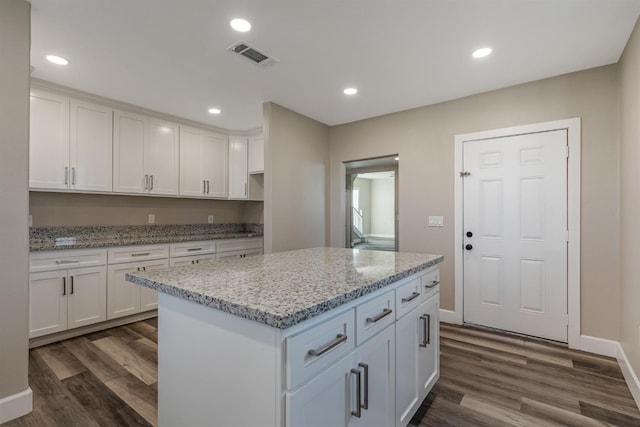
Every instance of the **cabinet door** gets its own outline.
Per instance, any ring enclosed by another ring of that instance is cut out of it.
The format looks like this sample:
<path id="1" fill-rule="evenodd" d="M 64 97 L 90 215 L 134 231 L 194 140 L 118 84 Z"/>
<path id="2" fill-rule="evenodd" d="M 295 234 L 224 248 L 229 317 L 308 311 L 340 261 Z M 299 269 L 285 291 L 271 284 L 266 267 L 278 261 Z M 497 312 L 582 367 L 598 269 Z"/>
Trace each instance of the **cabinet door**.
<path id="1" fill-rule="evenodd" d="M 99 105 L 82 102 L 71 99 L 70 140 L 70 160 L 71 166 L 70 179 L 71 189 L 108 192 L 112 191 L 112 130 L 113 110 Z"/>
<path id="2" fill-rule="evenodd" d="M 424 400 L 439 377 L 439 298 L 439 294 L 435 294 L 420 307 L 420 315 L 419 319 L 422 324 L 423 331 L 426 331 L 426 344 L 424 337 L 422 342 L 423 346 L 419 348 L 420 401 Z"/>
<path id="3" fill-rule="evenodd" d="M 352 396 L 357 385 L 355 375 L 350 371 L 355 365 L 354 352 L 336 363 L 295 392 L 286 394 L 286 427 L 342 427 L 347 426 L 352 418 L 351 411 L 356 411 L 356 403 Z"/>
<path id="4" fill-rule="evenodd" d="M 112 319 L 133 314 L 140 312 L 140 292 L 141 286 L 125 281 L 125 274 L 138 272 L 139 263 L 125 263 L 127 264 L 112 265 L 108 267 L 107 288 L 107 319 Z"/>
<path id="5" fill-rule="evenodd" d="M 203 131 L 184 127 L 180 127 L 180 138 L 179 145 L 180 149 L 179 164 L 179 195 L 188 196 L 204 197 L 206 192 L 206 185 L 202 170 L 201 164 L 203 156 L 201 150 L 203 135 Z"/>
<path id="6" fill-rule="evenodd" d="M 30 155 L 29 184 L 30 188 L 51 189 L 68 189 L 69 157 L 69 98 L 37 90 L 32 88 L 30 99 Z"/>
<path id="7" fill-rule="evenodd" d="M 54 272 L 33 273 L 30 275 L 29 292 L 29 337 L 31 338 L 65 330 L 67 327 L 67 282 L 66 271 L 58 271 Z"/>
<path id="8" fill-rule="evenodd" d="M 145 157 L 146 165 L 145 169 L 149 176 L 149 192 L 154 194 L 173 195 L 178 195 L 178 159 L 179 153 L 178 126 L 175 124 L 163 122 L 153 119 L 149 119 L 149 135 L 148 146 Z"/>
<path id="9" fill-rule="evenodd" d="M 395 341 L 394 326 L 390 325 L 369 341 L 356 349 L 356 364 L 355 368 L 361 371 L 361 386 L 360 417 L 352 416 L 349 425 L 351 427 L 389 427 L 395 425 Z"/>
<path id="10" fill-rule="evenodd" d="M 395 426 L 406 426 L 412 417 L 421 402 L 420 397 L 420 372 L 419 363 L 420 359 L 419 350 L 420 339 L 422 338 L 420 327 L 420 306 L 410 312 L 396 322 L 396 408 L 395 412 L 396 420 Z"/>
<path id="11" fill-rule="evenodd" d="M 113 192 L 132 193 L 143 193 L 148 187 L 148 175 L 145 180 L 145 167 L 144 162 L 145 148 L 148 138 L 148 121 L 146 117 L 122 111 L 114 111 L 113 159 Z"/>
<path id="12" fill-rule="evenodd" d="M 249 139 L 249 166 L 248 164 L 249 173 L 260 173 L 264 171 L 264 142 L 261 134 L 260 136 L 254 136 Z"/>
<path id="13" fill-rule="evenodd" d="M 248 173 L 247 169 L 248 165 L 248 151 L 248 143 L 247 138 L 232 137 L 229 141 L 229 199 L 248 199 Z"/>
<path id="14" fill-rule="evenodd" d="M 88 325 L 106 320 L 107 296 L 107 277 L 106 266 L 97 267 L 74 269 L 68 271 L 68 329 Z"/>
<path id="15" fill-rule="evenodd" d="M 202 155 L 200 159 L 203 176 L 207 183 L 206 187 L 206 197 L 217 198 L 226 198 L 228 194 L 227 185 L 227 180 L 228 174 L 227 169 L 228 147 L 228 136 L 215 134 L 208 132 L 204 134 L 201 151 Z"/>
<path id="16" fill-rule="evenodd" d="M 146 287 L 135 285 L 140 288 L 140 311 L 146 311 L 150 310 L 157 309 L 158 303 L 157 291 Z M 143 271 L 165 268 L 169 267 L 169 263 L 167 259 L 155 261 L 151 262 L 148 262 L 143 265 Z"/>

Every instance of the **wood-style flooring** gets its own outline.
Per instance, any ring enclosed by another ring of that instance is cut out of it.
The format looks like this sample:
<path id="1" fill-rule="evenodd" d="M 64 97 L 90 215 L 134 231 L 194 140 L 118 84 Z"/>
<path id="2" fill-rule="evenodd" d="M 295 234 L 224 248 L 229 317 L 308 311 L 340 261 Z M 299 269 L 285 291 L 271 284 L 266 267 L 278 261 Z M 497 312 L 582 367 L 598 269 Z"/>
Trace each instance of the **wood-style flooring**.
<path id="1" fill-rule="evenodd" d="M 640 415 L 615 360 L 586 353 L 569 350 L 564 347 L 468 327 L 461 327 L 442 324 L 441 329 L 441 377 L 410 424 L 414 426 L 486 426 L 490 427 L 513 426 L 640 426 Z M 144 426 L 157 425 L 157 320 L 152 319 L 30 350 L 30 366 L 29 381 L 34 394 L 34 409 L 32 413 L 2 426 L 7 427 L 36 426 Z"/>

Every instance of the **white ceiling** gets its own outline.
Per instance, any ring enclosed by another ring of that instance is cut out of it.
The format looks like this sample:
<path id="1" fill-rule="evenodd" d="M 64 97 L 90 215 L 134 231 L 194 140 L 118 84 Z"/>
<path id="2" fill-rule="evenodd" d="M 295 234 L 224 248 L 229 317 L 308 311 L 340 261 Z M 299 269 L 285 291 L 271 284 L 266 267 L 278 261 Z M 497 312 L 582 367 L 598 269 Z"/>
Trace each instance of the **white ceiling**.
<path id="1" fill-rule="evenodd" d="M 639 0 L 32 0 L 32 63 L 35 77 L 158 111 L 233 130 L 246 130 L 262 126 L 262 102 L 272 101 L 329 125 L 335 125 L 443 101 L 557 75 L 617 62 L 640 12 Z M 278 58 L 280 63 L 264 69 L 230 53 L 225 49 L 242 39 Z M 254 25 L 249 33 L 240 34 L 229 28 L 230 19 L 243 16 Z M 471 51 L 484 45 L 494 48 L 492 56 L 478 61 L 471 58 Z M 54 66 L 43 58 L 53 52 L 72 61 L 67 67 Z M 342 93 L 343 88 L 355 85 L 360 93 L 350 98 Z M 207 113 L 208 107 L 219 107 L 223 113 L 216 117 Z"/>

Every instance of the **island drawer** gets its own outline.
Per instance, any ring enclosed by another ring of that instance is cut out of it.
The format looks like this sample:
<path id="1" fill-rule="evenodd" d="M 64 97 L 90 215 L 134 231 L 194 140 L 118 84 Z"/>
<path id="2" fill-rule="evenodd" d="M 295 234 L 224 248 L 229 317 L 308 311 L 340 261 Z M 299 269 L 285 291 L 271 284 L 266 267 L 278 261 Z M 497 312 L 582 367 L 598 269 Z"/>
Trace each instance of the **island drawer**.
<path id="1" fill-rule="evenodd" d="M 80 249 L 76 250 L 71 250 L 49 251 L 30 253 L 30 272 L 34 272 L 58 270 L 81 267 L 85 267 L 105 265 L 107 261 L 107 253 L 105 249 Z"/>
<path id="2" fill-rule="evenodd" d="M 440 282 L 439 269 L 435 269 L 435 270 L 423 276 L 422 277 L 422 294 L 421 301 L 423 302 L 427 300 L 435 294 L 439 292 L 439 286 Z"/>
<path id="3" fill-rule="evenodd" d="M 355 347 L 354 309 L 351 309 L 337 316 L 286 339 L 286 389 L 292 389 L 321 372 L 351 352 Z"/>
<path id="4" fill-rule="evenodd" d="M 108 263 L 113 264 L 137 261 L 141 261 L 161 259 L 169 257 L 169 245 L 147 245 L 145 246 L 136 246 L 112 248 L 108 250 Z"/>
<path id="5" fill-rule="evenodd" d="M 360 345 L 373 336 L 395 322 L 395 295 L 393 289 L 367 302 L 356 307 L 356 327 L 357 345 Z"/>
<path id="6" fill-rule="evenodd" d="M 216 241 L 199 241 L 195 242 L 187 242 L 175 243 L 170 245 L 169 254 L 170 257 L 177 257 L 194 255 L 207 254 L 215 253 L 216 246 Z"/>
<path id="7" fill-rule="evenodd" d="M 414 277 L 413 279 L 396 288 L 395 295 L 396 318 L 400 318 L 412 310 L 420 305 L 422 292 L 421 277 Z"/>
<path id="8" fill-rule="evenodd" d="M 252 249 L 258 249 L 263 247 L 263 242 L 262 238 L 249 238 L 245 239 L 230 239 L 221 241 L 217 241 L 217 252 L 239 251 L 243 250 Z"/>

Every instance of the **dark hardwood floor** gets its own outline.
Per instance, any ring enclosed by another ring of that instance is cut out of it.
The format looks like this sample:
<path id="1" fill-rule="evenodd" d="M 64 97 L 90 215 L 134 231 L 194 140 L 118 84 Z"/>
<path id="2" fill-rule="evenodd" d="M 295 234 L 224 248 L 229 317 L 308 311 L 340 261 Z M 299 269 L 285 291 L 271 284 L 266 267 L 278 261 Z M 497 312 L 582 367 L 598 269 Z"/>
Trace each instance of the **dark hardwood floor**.
<path id="1" fill-rule="evenodd" d="M 441 329 L 441 377 L 410 424 L 414 426 L 485 426 L 490 427 L 513 426 L 640 426 L 640 413 L 625 383 L 616 361 L 610 358 L 569 350 L 564 347 L 478 329 L 442 324 Z M 34 394 L 34 408 L 33 413 L 2 425 L 6 427 L 33 426 L 148 426 L 157 424 L 157 321 L 152 319 L 31 350 L 29 382 Z"/>

